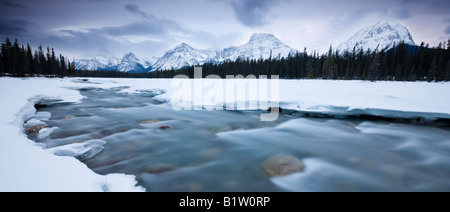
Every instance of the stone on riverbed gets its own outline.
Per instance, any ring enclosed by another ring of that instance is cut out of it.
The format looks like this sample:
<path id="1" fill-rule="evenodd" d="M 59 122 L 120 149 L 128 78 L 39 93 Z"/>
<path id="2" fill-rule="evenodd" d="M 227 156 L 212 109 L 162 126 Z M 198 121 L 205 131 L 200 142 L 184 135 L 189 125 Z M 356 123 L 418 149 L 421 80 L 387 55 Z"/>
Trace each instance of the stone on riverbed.
<path id="1" fill-rule="evenodd" d="M 149 119 L 151 120 L 147 120 L 139 122 L 139 124 L 145 124 L 154 123 L 161 122 L 159 120 L 155 119 Z"/>
<path id="2" fill-rule="evenodd" d="M 165 126 L 161 126 L 160 129 L 163 130 L 169 129 L 172 127 L 168 125 L 163 125 Z"/>
<path id="3" fill-rule="evenodd" d="M 47 128 L 47 126 L 46 125 L 42 125 L 40 126 L 36 126 L 28 127 L 25 129 L 26 133 L 30 134 L 31 133 L 36 133 L 45 128 Z"/>
<path id="4" fill-rule="evenodd" d="M 31 133 L 36 133 L 43 129 L 48 127 L 47 124 L 39 120 L 35 119 L 32 119 L 28 121 L 24 124 L 24 126 L 26 133 L 30 134 Z"/>
<path id="5" fill-rule="evenodd" d="M 303 162 L 297 158 L 287 155 L 276 155 L 269 158 L 262 163 L 262 167 L 265 171 L 270 177 L 283 176 L 299 172 L 302 172 L 305 168 L 305 166 Z"/>
<path id="6" fill-rule="evenodd" d="M 146 167 L 145 170 L 145 172 L 152 174 L 158 174 L 171 171 L 175 169 L 176 168 L 170 165 L 164 164 L 154 164 L 156 165 L 151 165 Z"/>

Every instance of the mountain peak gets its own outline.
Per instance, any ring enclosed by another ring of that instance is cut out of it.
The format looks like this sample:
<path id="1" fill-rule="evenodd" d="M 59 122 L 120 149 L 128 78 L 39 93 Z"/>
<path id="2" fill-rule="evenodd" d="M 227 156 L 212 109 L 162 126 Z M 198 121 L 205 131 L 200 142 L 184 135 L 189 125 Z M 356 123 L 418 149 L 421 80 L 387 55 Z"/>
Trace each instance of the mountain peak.
<path id="1" fill-rule="evenodd" d="M 134 53 L 130 52 L 126 54 L 123 56 L 123 59 L 132 59 L 136 58 L 137 60 L 137 57 Z"/>
<path id="2" fill-rule="evenodd" d="M 183 42 L 184 43 L 182 43 L 176 47 L 191 47 L 189 45 Z"/>
<path id="3" fill-rule="evenodd" d="M 266 33 L 254 33 L 251 37 L 249 41 L 250 42 L 258 42 L 267 40 L 278 41 L 280 40 L 273 35 L 274 34 Z"/>
<path id="4" fill-rule="evenodd" d="M 373 27 L 387 27 L 392 25 L 390 23 L 386 21 L 384 21 L 376 23 Z"/>
<path id="5" fill-rule="evenodd" d="M 352 51 L 355 46 L 357 51 L 362 49 L 364 50 L 371 49 L 372 51 L 379 47 L 378 50 L 386 50 L 394 47 L 394 45 L 403 42 L 410 45 L 415 45 L 414 41 L 408 29 L 404 26 L 400 24 L 391 25 L 390 23 L 386 22 L 379 22 L 374 25 L 365 28 L 361 30 L 345 42 L 340 44 L 338 48 L 341 52 L 346 51 Z"/>

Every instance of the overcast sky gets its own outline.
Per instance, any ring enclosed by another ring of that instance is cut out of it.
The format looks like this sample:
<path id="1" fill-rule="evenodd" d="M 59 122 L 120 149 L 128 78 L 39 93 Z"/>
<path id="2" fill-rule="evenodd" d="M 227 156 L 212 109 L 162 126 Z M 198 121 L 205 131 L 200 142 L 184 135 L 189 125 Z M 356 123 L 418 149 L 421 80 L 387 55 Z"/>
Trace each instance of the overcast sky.
<path id="1" fill-rule="evenodd" d="M 450 0 L 277 0 L 0 0 L 0 38 L 18 38 L 21 43 L 29 43 L 35 46 L 40 45 L 54 47 L 56 51 L 70 57 L 89 57 L 97 55 L 113 55 L 121 58 L 126 52 L 133 52 L 142 57 L 159 57 L 166 51 L 184 42 L 196 48 L 221 48 L 240 45 L 246 43 L 252 34 L 258 32 L 272 33 L 289 46 L 301 50 L 305 47 L 310 51 L 315 49 L 323 53 L 328 49 L 330 44 L 336 46 L 364 27 L 383 21 L 403 24 L 409 29 L 416 43 L 424 41 L 434 45 L 450 37 Z"/>

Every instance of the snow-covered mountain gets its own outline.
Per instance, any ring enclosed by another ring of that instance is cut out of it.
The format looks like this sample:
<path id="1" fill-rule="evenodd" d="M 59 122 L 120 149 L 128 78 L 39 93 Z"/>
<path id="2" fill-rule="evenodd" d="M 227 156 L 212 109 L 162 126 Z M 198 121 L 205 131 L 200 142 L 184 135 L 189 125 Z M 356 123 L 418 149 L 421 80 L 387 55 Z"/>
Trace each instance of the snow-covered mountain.
<path id="1" fill-rule="evenodd" d="M 166 52 L 164 56 L 157 60 L 155 64 L 152 64 L 153 70 L 169 70 L 173 68 L 175 69 L 193 65 L 202 64 L 210 60 L 216 56 L 219 51 L 211 49 L 207 50 L 202 50 L 196 49 L 184 43 L 182 43 L 173 49 Z"/>
<path id="2" fill-rule="evenodd" d="M 345 42 L 340 44 L 337 48 L 340 52 L 348 51 L 352 51 L 355 46 L 357 51 L 362 49 L 365 50 L 369 49 L 374 50 L 378 47 L 378 50 L 387 50 L 404 41 L 406 45 L 407 44 L 412 45 L 416 45 L 408 29 L 404 26 L 400 24 L 391 25 L 387 22 L 380 22 L 376 24 L 363 29 L 357 33 Z"/>
<path id="3" fill-rule="evenodd" d="M 120 60 L 115 57 L 97 56 L 92 58 L 80 59 L 76 61 L 76 69 L 79 70 L 117 70 Z"/>
<path id="4" fill-rule="evenodd" d="M 289 47 L 283 43 L 272 34 L 259 33 L 253 34 L 248 43 L 245 44 L 238 47 L 230 47 L 222 50 L 214 49 L 196 49 L 184 43 L 170 50 L 153 65 L 153 70 L 168 70 L 173 68 L 175 69 L 198 64 L 203 64 L 207 62 L 217 63 L 221 63 L 227 60 L 234 61 L 239 58 L 244 59 L 267 59 L 271 56 L 278 59 L 289 56 L 289 54 L 293 55 L 299 52 L 298 51 Z"/>
<path id="5" fill-rule="evenodd" d="M 221 54 L 224 59 L 228 59 L 233 61 L 239 58 L 244 59 L 253 59 L 257 60 L 261 58 L 266 59 L 272 56 L 272 58 L 280 59 L 283 57 L 288 57 L 289 54 L 293 55 L 299 52 L 282 43 L 278 38 L 271 34 L 261 33 L 256 33 L 258 34 L 253 34 L 248 43 L 238 47 L 231 47 L 223 50 Z"/>
<path id="6" fill-rule="evenodd" d="M 183 43 L 168 51 L 160 58 L 148 58 L 140 59 L 132 53 L 128 53 L 120 60 L 114 57 L 109 58 L 105 57 L 96 57 L 89 59 L 81 59 L 76 61 L 76 68 L 80 70 L 118 70 L 122 72 L 146 72 L 151 71 L 176 69 L 188 66 L 197 65 L 201 65 L 208 62 L 215 63 L 221 63 L 229 60 L 234 61 L 239 58 L 244 59 L 267 59 L 270 57 L 277 59 L 298 53 L 298 51 L 287 46 L 272 34 L 258 33 L 252 35 L 248 43 L 237 47 L 230 47 L 222 50 L 216 49 L 195 49 L 187 44 Z"/>
<path id="7" fill-rule="evenodd" d="M 117 70 L 123 72 L 146 72 L 151 69 L 151 65 L 157 60 L 153 58 L 148 58 L 140 59 L 134 54 L 130 52 L 126 54 L 120 59 L 115 57 L 97 56 L 92 58 L 80 59 L 76 61 L 76 70 L 95 70 L 100 71 L 113 70 Z"/>
<path id="8" fill-rule="evenodd" d="M 137 56 L 130 52 L 130 53 L 125 54 L 120 63 L 117 70 L 121 71 L 122 72 L 144 72 L 145 70 L 145 69 L 141 63 L 143 63 L 137 57 Z"/>

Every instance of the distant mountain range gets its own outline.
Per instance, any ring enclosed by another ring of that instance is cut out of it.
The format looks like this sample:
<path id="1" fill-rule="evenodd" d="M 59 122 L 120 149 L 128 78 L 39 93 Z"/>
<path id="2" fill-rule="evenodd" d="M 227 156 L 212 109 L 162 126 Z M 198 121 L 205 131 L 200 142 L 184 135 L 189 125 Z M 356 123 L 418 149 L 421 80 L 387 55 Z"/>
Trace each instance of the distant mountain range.
<path id="1" fill-rule="evenodd" d="M 272 34 L 260 33 L 252 35 L 248 43 L 237 47 L 230 47 L 222 50 L 216 49 L 197 49 L 183 43 L 168 51 L 160 58 L 139 58 L 131 52 L 123 56 L 121 60 L 114 57 L 108 57 L 100 56 L 92 58 L 82 59 L 76 61 L 76 68 L 79 70 L 118 70 L 122 72 L 138 73 L 147 72 L 152 72 L 158 70 L 170 70 L 195 65 L 201 65 L 205 63 L 221 63 L 225 61 L 234 61 L 238 59 L 267 59 L 270 57 L 278 59 L 299 53 L 299 51 L 288 46 L 282 42 Z M 361 49 L 365 50 L 369 49 L 374 50 L 378 47 L 378 50 L 388 50 L 403 41 L 407 44 L 414 46 L 415 44 L 409 31 L 406 27 L 400 24 L 392 25 L 386 22 L 381 22 L 361 30 L 345 42 L 340 44 L 337 48 L 340 52 L 347 51 L 353 51 L 354 46 L 358 52 Z"/>
<path id="2" fill-rule="evenodd" d="M 159 70 L 165 70 L 176 69 L 188 66 L 207 63 L 221 63 L 228 60 L 233 62 L 239 58 L 244 59 L 267 59 L 271 56 L 279 59 L 290 55 L 295 55 L 298 51 L 287 46 L 272 34 L 257 33 L 252 36 L 247 44 L 236 47 L 230 47 L 222 50 L 214 49 L 197 49 L 192 47 L 185 43 L 183 43 L 168 51 L 160 58 L 153 61 L 144 59 L 140 59 L 132 53 L 127 54 L 120 60 L 114 57 L 108 58 L 99 56 L 94 58 L 82 59 L 76 61 L 76 68 L 80 70 L 118 70 L 122 72 L 149 72 Z"/>

